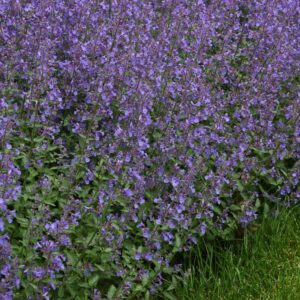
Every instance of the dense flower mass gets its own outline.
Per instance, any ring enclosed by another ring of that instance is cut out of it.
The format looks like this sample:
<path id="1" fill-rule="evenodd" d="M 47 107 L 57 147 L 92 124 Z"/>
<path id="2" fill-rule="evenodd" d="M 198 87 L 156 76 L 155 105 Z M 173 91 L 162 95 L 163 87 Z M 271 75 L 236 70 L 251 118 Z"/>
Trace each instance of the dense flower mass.
<path id="1" fill-rule="evenodd" d="M 299 35 L 299 2 L 294 0 L 151 0 L 147 1 L 127 0 L 0 0 L 0 299 L 64 299 L 116 299 L 155 294 L 168 276 L 172 276 L 181 268 L 173 261 L 177 253 L 188 250 L 201 236 L 230 238 L 239 226 L 246 227 L 260 215 L 276 209 L 280 205 L 293 205 L 299 198 L 300 158 Z"/>

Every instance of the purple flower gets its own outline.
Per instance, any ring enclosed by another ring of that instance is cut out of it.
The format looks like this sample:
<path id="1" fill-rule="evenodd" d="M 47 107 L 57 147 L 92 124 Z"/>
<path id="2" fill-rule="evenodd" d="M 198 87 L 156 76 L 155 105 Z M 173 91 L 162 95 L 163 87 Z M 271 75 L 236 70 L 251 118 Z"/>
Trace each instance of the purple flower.
<path id="1" fill-rule="evenodd" d="M 132 190 L 128 188 L 126 188 L 123 190 L 125 194 L 127 197 L 131 197 L 133 194 Z"/>
<path id="2" fill-rule="evenodd" d="M 168 224 L 171 229 L 174 229 L 176 226 L 173 220 L 168 220 L 167 224 Z"/>
<path id="3" fill-rule="evenodd" d="M 144 228 L 143 231 L 143 236 L 148 239 L 150 238 L 150 232 L 149 228 Z"/>
<path id="4" fill-rule="evenodd" d="M 40 279 L 44 276 L 45 272 L 43 268 L 42 267 L 38 267 L 32 271 L 32 276 L 37 279 Z"/>
<path id="5" fill-rule="evenodd" d="M 171 180 L 172 185 L 175 189 L 180 183 L 180 179 L 176 177 L 173 176 Z"/>
<path id="6" fill-rule="evenodd" d="M 0 231 L 4 231 L 5 227 L 5 225 L 2 218 L 0 218 Z"/>
<path id="7" fill-rule="evenodd" d="M 146 252 L 144 256 L 145 259 L 149 261 L 152 261 L 153 257 L 152 259 L 152 256 L 150 252 Z"/>
<path id="8" fill-rule="evenodd" d="M 254 221 L 257 217 L 257 215 L 254 210 L 250 209 L 247 209 L 244 214 L 240 219 L 240 224 L 241 222 L 242 227 L 247 227 L 250 222 Z"/>
<path id="9" fill-rule="evenodd" d="M 142 255 L 140 252 L 136 252 L 134 256 L 135 258 L 135 260 L 140 260 L 140 259 Z"/>
<path id="10" fill-rule="evenodd" d="M 205 222 L 202 222 L 200 226 L 200 231 L 202 235 L 204 235 L 206 231 L 207 226 Z"/>

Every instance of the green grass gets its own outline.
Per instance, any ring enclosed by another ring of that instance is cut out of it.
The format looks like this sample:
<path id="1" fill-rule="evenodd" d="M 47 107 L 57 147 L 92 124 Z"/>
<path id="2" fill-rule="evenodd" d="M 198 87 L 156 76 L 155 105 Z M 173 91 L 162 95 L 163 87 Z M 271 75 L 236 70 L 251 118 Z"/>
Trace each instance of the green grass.
<path id="1" fill-rule="evenodd" d="M 300 299 L 300 211 L 299 206 L 289 210 L 283 210 L 278 217 L 270 219 L 266 219 L 255 233 L 250 236 L 246 235 L 241 243 L 231 243 L 227 246 L 216 244 L 206 244 L 205 249 L 198 249 L 198 253 L 191 258 L 189 264 L 190 270 L 190 274 L 184 284 L 176 290 L 176 298 L 182 300 L 220 299 L 231 300 L 266 299 L 275 300 L 280 299 L 287 300 Z"/>

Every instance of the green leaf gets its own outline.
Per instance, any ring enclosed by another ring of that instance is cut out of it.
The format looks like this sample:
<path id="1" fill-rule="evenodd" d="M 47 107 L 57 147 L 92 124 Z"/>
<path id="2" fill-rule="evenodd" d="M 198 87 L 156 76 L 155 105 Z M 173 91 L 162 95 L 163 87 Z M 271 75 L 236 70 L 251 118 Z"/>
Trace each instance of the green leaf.
<path id="1" fill-rule="evenodd" d="M 213 209 L 213 210 L 215 213 L 220 215 L 222 213 L 222 209 L 221 211 L 220 207 L 215 206 Z"/>
<path id="2" fill-rule="evenodd" d="M 103 272 L 106 270 L 100 265 L 98 264 L 95 264 L 95 267 L 99 270 Z"/>
<path id="3" fill-rule="evenodd" d="M 150 300 L 150 294 L 149 290 L 148 290 L 145 295 L 145 300 Z"/>
<path id="4" fill-rule="evenodd" d="M 176 235 L 176 239 L 175 243 L 176 247 L 179 247 L 177 248 L 181 247 L 182 242 L 180 237 L 177 233 Z"/>
<path id="5" fill-rule="evenodd" d="M 258 208 L 261 206 L 261 202 L 260 202 L 259 198 L 257 198 L 255 203 L 255 207 Z"/>
<path id="6" fill-rule="evenodd" d="M 134 290 L 135 294 L 136 292 L 140 292 L 144 290 L 144 287 L 140 284 L 139 284 L 135 286 Z"/>
<path id="7" fill-rule="evenodd" d="M 270 209 L 268 204 L 266 203 L 264 203 L 264 209 L 263 214 L 266 218 L 268 216 Z"/>
<path id="8" fill-rule="evenodd" d="M 113 299 L 113 298 L 115 295 L 117 290 L 115 286 L 113 285 L 111 285 L 107 293 L 107 298 L 109 299 Z"/>
<path id="9" fill-rule="evenodd" d="M 142 281 L 142 285 L 145 286 L 147 285 L 149 280 L 148 280 L 147 276 L 143 276 Z"/>
<path id="10" fill-rule="evenodd" d="M 164 295 L 164 299 L 174 300 L 178 300 L 178 298 L 173 294 L 169 292 L 166 291 L 162 294 Z"/>
<path id="11" fill-rule="evenodd" d="M 244 189 L 244 187 L 241 181 L 240 182 L 238 179 L 237 184 L 238 189 L 241 193 Z"/>
<path id="12" fill-rule="evenodd" d="M 230 204 L 230 209 L 233 211 L 240 211 L 241 209 L 241 207 L 237 205 L 233 204 L 231 206 Z"/>
<path id="13" fill-rule="evenodd" d="M 25 218 L 19 217 L 17 217 L 17 222 L 23 227 L 28 227 L 29 223 L 29 220 Z"/>
<path id="14" fill-rule="evenodd" d="M 94 276 L 90 278 L 88 282 L 89 282 L 89 285 L 94 286 L 96 285 L 99 279 L 100 278 L 98 274 L 94 275 Z"/>

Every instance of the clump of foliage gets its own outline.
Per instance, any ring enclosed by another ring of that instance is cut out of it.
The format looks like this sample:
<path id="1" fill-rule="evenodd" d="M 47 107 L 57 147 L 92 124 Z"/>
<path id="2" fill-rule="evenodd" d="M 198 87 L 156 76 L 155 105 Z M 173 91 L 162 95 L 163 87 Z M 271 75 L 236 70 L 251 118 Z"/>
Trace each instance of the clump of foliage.
<path id="1" fill-rule="evenodd" d="M 300 196 L 298 187 L 299 169 L 299 46 L 297 1 L 245 1 L 157 0 L 147 1 L 109 0 L 32 1 L 4 0 L 0 4 L 0 280 L 0 294 L 3 299 L 87 299 L 138 297 L 142 294 L 147 298 L 159 291 L 165 277 L 172 277 L 176 286 L 177 254 L 190 249 L 202 235 L 230 239 L 239 227 L 245 227 L 263 213 L 267 214 L 279 205 L 291 206 Z"/>

